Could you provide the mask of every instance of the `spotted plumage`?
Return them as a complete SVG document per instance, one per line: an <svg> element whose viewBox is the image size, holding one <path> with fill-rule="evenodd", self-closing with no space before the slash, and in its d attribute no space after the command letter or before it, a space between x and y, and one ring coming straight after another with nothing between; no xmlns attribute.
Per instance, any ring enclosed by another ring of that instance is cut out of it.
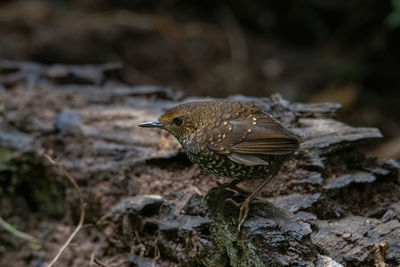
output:
<svg viewBox="0 0 400 267"><path fill-rule="evenodd" d="M261 178L278 171L280 166L298 147L298 139L294 134L269 115L261 111L260 107L254 104L236 101L208 101L206 102L193 102L179 105L165 112L159 119L158 126L168 131L178 139L190 159L206 172L241 180L246 179Z"/></svg>
<svg viewBox="0 0 400 267"><path fill-rule="evenodd" d="M298 148L298 139L295 134L283 126L269 115L263 112L260 107L254 104L236 101L210 101L208 102L192 102L179 105L167 111L155 122L140 123L140 127L158 127L166 130L175 136L182 145L189 158L206 172L233 178L233 182L225 184L226 187L232 187L237 190L236 183L242 180L264 177L264 181L240 204L230 199L229 200L240 208L237 232L239 236L241 227L248 214L250 202L261 189L275 176L283 162Z"/></svg>

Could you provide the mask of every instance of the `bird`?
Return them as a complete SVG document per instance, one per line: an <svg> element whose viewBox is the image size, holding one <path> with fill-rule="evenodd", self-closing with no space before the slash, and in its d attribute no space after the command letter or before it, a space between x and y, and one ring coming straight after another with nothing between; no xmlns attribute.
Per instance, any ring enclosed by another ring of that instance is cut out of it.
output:
<svg viewBox="0 0 400 267"><path fill-rule="evenodd" d="M202 171L220 176L231 178L230 182L223 184L218 184L218 188L230 188L242 192L236 185L242 181L264 178L263 182L239 204L231 199L226 199L240 208L236 235L240 235L241 228L248 215L250 203L266 184L268 184L279 171L282 164L298 149L300 140L296 134L270 115L263 111L261 107L254 103L241 101L217 100L211 101L187 102L171 108L161 115L157 121L145 122L137 125L141 127L151 127L164 129L174 136L182 146L189 159L200 167Z"/></svg>

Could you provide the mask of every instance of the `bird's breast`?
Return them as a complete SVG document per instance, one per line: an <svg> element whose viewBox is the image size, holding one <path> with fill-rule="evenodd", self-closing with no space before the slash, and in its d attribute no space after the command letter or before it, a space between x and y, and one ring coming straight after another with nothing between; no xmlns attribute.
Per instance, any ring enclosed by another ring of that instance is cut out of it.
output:
<svg viewBox="0 0 400 267"><path fill-rule="evenodd" d="M204 155L193 154L186 150L186 152L190 160L199 166L201 170L207 173L211 173L220 176L227 177L235 179L253 179L265 177L269 174L273 166L258 165L254 166L248 166L236 163L230 160L227 156L218 154L211 151L208 151L207 155L203 154Z"/></svg>

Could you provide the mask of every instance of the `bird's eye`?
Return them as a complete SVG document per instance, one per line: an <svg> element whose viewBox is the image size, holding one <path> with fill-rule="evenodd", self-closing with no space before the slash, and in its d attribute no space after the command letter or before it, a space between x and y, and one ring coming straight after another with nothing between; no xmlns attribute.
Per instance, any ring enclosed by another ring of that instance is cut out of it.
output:
<svg viewBox="0 0 400 267"><path fill-rule="evenodd" d="M175 117L174 119L173 117L173 122L178 126L180 126L183 122L183 121L182 117Z"/></svg>

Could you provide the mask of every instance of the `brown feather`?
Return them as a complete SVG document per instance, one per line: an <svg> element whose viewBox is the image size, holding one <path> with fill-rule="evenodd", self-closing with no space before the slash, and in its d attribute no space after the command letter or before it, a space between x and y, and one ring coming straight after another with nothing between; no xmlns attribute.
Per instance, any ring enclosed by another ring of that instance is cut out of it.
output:
<svg viewBox="0 0 400 267"><path fill-rule="evenodd" d="M294 133L284 127L277 121L272 118L268 115L259 111L251 116L250 116L229 121L229 123L234 128L227 134L228 138L217 143L207 145L210 149L218 153L221 153L220 146L223 146L231 153L265 155L285 155L293 153L298 147L298 140ZM218 129L213 130L209 133L217 132L219 133L224 131ZM226 154L226 150L222 153Z"/></svg>
<svg viewBox="0 0 400 267"><path fill-rule="evenodd" d="M233 161L240 164L248 166L267 165L269 165L269 163L259 157L252 155L246 154L232 153L226 156Z"/></svg>

